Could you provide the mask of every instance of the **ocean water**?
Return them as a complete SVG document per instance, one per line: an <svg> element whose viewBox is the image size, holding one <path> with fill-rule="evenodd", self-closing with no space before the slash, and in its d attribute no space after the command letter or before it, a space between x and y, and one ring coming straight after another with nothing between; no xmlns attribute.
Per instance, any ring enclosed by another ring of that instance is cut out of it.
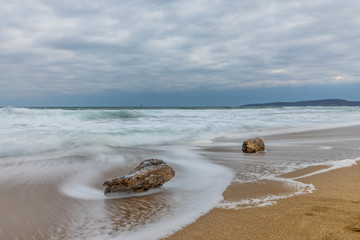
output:
<svg viewBox="0 0 360 240"><path fill-rule="evenodd" d="M26 198L28 202L9 203L4 196L0 201L3 205L18 209L28 209L13 218L17 224L13 225L8 221L0 222L0 236L9 237L9 228L18 239L29 239L29 231L35 239L156 239L166 236L197 219L198 217L216 207L239 209L274 204L277 199L310 192L314 190L314 186L299 183L294 179L283 180L276 177L280 174L308 166L327 165L332 169L355 164L360 156L357 149L347 154L314 156L305 154L301 161L287 158L272 159L268 162L263 162L261 156L254 160L239 152L226 154L219 160L219 152L206 151L210 148L241 148L241 141L251 137L304 131L354 125L359 123L360 115L360 107L301 107L238 109L234 108L212 109L201 108L185 109L115 109L88 108L80 109L58 108L54 109L36 108L16 108L8 107L0 109L0 190L3 195L19 199ZM120 194L110 198L103 195L102 183L108 178L124 175L144 159L157 158L164 160L176 170L176 176L160 189L137 195ZM297 190L287 195L275 196L259 199L248 199L241 202L222 202L222 193L231 182L244 183L262 180L286 181ZM334 148L331 144L323 144L320 148L325 151ZM33 198L31 211L25 206ZM39 228L39 232L33 233L32 228ZM40 225L46 225L42 231Z"/></svg>

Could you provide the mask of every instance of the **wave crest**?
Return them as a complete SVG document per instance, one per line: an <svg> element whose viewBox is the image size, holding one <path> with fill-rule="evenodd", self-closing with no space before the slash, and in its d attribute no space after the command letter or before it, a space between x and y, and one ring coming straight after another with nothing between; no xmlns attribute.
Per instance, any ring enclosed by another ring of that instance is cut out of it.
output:
<svg viewBox="0 0 360 240"><path fill-rule="evenodd" d="M92 111L82 113L84 114L83 118L85 118L87 120L105 120L110 119L108 120L115 119L131 119L143 117L144 115L140 113L135 111L115 110L111 110L107 111Z"/></svg>

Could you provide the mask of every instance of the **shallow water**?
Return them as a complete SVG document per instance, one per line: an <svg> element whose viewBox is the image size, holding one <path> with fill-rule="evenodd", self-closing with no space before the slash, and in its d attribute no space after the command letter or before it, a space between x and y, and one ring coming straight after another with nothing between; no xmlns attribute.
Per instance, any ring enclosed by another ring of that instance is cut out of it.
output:
<svg viewBox="0 0 360 240"><path fill-rule="evenodd" d="M194 220L200 215L212 209L221 199L221 193L231 181L232 173L227 169L209 162L204 158L184 148L176 148L163 146L161 150L156 150L156 156L167 161L176 171L176 176L162 188L141 194L117 194L107 198L103 193L102 184L106 179L124 174L130 170L133 165L146 158L155 154L154 147L150 149L122 150L107 149L107 157L101 156L88 156L94 149L81 149L81 151L72 151L57 158L50 157L48 153L41 156L31 157L22 162L11 163L8 159L1 162L0 180L1 202L0 213L2 217L0 221L0 235L4 238L9 239L14 238L27 239L31 236L36 239L157 239L176 230ZM213 179L219 179L214 184Z"/></svg>
<svg viewBox="0 0 360 240"><path fill-rule="evenodd" d="M286 194L259 199L250 199L252 206L263 206L274 203L277 198L313 191L313 186L300 184L294 179L280 179L277 175L309 166L324 164L334 168L353 164L360 155L359 137L351 133L327 132L313 136L302 137L301 131L357 124L360 114L360 108L331 108L314 107L308 108L226 109L76 109L42 109L0 108L0 216L0 239L157 239L168 235L193 221L214 207L238 208L247 207L236 202L222 202L222 193L231 182L246 183L266 180L286 182L293 190ZM142 161L151 158L163 159L177 171L175 177L160 189L137 195L120 194L108 198L103 195L102 183L107 179L125 174ZM241 140L255 136L264 137L267 147L267 152L253 155L242 154L240 150ZM269 135L300 131L297 135L274 137ZM337 144L340 137L343 145Z"/></svg>

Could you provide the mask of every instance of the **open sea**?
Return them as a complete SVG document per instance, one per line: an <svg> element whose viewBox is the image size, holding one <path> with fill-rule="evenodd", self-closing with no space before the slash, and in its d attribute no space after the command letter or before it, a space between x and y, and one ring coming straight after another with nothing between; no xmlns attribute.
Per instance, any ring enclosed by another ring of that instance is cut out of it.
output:
<svg viewBox="0 0 360 240"><path fill-rule="evenodd" d="M120 108L18 108L8 107L0 109L0 221L0 239L80 239L158 239L166 236L194 221L199 217L215 207L239 209L243 207L259 207L271 204L277 199L288 196L271 196L258 202L252 199L252 205L223 201L222 194L231 183L254 182L266 179L276 179L278 175L309 166L324 164L334 168L353 165L360 156L360 149L338 155L306 156L300 161L289 158L280 158L264 163L260 158L250 159L240 151L243 140L258 136L263 137L280 134L355 125L360 123L360 107L295 107L242 109L238 108L164 108L147 109L137 108L132 109ZM175 169L176 173L175 177L161 188L138 195L121 194L110 198L103 195L102 183L109 178L124 175L144 160L151 158L158 158L163 160ZM315 188L311 185L301 184L293 180L288 180L290 184L296 185L296 194L309 193ZM207 150L229 147L240 150L230 158L228 153L222 160L221 153ZM321 146L325 150L333 148L331 144Z"/></svg>

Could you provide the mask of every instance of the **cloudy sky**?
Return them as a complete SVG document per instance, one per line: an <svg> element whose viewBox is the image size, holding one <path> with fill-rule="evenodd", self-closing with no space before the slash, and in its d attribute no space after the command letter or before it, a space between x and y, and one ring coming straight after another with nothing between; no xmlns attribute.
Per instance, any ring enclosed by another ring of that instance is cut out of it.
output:
<svg viewBox="0 0 360 240"><path fill-rule="evenodd" d="M360 83L360 0L303 0L299 1L279 0L246 0L236 1L214 0L134 0L130 1L114 0L91 1L79 0L15 0L9 1L1 0L0 21L0 106L41 106L108 105L112 106L139 105L228 105L233 106L254 102L287 101L327 98L341 98L359 101Z"/></svg>

